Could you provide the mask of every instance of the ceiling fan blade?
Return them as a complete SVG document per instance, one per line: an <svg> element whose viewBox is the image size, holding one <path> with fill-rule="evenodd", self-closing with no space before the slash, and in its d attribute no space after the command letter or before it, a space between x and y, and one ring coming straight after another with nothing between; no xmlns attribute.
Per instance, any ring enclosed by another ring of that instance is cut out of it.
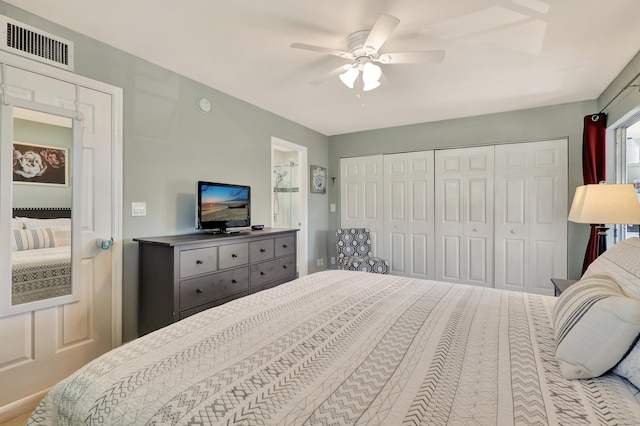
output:
<svg viewBox="0 0 640 426"><path fill-rule="evenodd" d="M354 64L345 64L329 72L328 72L314 80L310 82L310 84L317 85L322 83L344 72L348 69L354 66L352 65Z"/></svg>
<svg viewBox="0 0 640 426"><path fill-rule="evenodd" d="M428 63L439 63L443 61L445 57L445 50L432 50L430 51L424 51L402 52L380 54L378 58L373 61L385 64L405 64Z"/></svg>
<svg viewBox="0 0 640 426"><path fill-rule="evenodd" d="M390 35L399 23L399 19L390 15L385 14L381 14L374 25L370 32L364 45L365 49L372 48L376 53L380 49Z"/></svg>
<svg viewBox="0 0 640 426"><path fill-rule="evenodd" d="M322 53L326 53L332 55L347 59L352 59L355 57L350 52L340 51L340 50L318 46L301 43L294 43L289 47L300 49L318 52Z"/></svg>

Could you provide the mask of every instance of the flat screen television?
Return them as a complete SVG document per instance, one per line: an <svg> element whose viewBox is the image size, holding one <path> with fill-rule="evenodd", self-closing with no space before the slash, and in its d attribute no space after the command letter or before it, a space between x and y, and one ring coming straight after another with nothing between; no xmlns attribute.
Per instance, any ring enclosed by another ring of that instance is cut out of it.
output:
<svg viewBox="0 0 640 426"><path fill-rule="evenodd" d="M232 228L247 227L251 225L250 216L250 187L243 185L198 181L196 191L197 204L196 207L196 228L200 230L207 230L213 232L226 233L235 232L228 229Z"/></svg>

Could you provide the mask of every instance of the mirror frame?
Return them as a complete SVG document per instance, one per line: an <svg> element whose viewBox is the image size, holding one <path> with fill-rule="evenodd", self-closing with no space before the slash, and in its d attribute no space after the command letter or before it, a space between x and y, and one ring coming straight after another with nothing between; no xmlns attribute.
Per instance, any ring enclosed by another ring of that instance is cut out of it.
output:
<svg viewBox="0 0 640 426"><path fill-rule="evenodd" d="M15 305L11 301L12 294L11 287L12 283L11 260L11 242L9 237L0 242L0 312L0 317L8 316L75 302L79 300L82 292L81 279L82 275L81 254L84 249L82 245L82 198L83 126L80 112L20 99L9 98L6 94L0 108L0 236L11 236L11 219L13 215L13 170L11 166L13 159L13 108L17 107L72 119L71 170L70 183L72 187L71 213L72 217L71 234L71 294Z"/></svg>

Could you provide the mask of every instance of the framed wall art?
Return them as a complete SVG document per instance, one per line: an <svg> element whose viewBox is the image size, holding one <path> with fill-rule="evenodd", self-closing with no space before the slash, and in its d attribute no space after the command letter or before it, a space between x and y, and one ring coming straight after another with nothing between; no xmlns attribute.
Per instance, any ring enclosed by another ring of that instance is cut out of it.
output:
<svg viewBox="0 0 640 426"><path fill-rule="evenodd" d="M310 189L311 193L326 194L327 176L327 169L323 167L311 165L310 168Z"/></svg>
<svg viewBox="0 0 640 426"><path fill-rule="evenodd" d="M30 184L64 186L68 186L69 175L69 164L68 149L66 148L42 145L20 142L13 142L13 182L20 184Z"/></svg>

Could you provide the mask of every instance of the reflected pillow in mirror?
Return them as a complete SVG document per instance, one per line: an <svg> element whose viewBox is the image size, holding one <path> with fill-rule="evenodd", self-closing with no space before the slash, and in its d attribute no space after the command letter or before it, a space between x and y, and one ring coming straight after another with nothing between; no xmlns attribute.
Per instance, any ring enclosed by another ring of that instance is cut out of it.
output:
<svg viewBox="0 0 640 426"><path fill-rule="evenodd" d="M12 243L12 250L17 251L48 248L55 247L56 245L55 236L53 230L50 228L44 228L40 229L27 229L13 230L14 236L14 240Z"/></svg>
<svg viewBox="0 0 640 426"><path fill-rule="evenodd" d="M71 231L70 227L60 227L56 226L51 228L54 234L56 246L71 246Z"/></svg>
<svg viewBox="0 0 640 426"><path fill-rule="evenodd" d="M70 229L71 225L71 219L69 218L42 219L27 218L21 218L24 223L24 229L34 229L52 227L66 227Z"/></svg>

